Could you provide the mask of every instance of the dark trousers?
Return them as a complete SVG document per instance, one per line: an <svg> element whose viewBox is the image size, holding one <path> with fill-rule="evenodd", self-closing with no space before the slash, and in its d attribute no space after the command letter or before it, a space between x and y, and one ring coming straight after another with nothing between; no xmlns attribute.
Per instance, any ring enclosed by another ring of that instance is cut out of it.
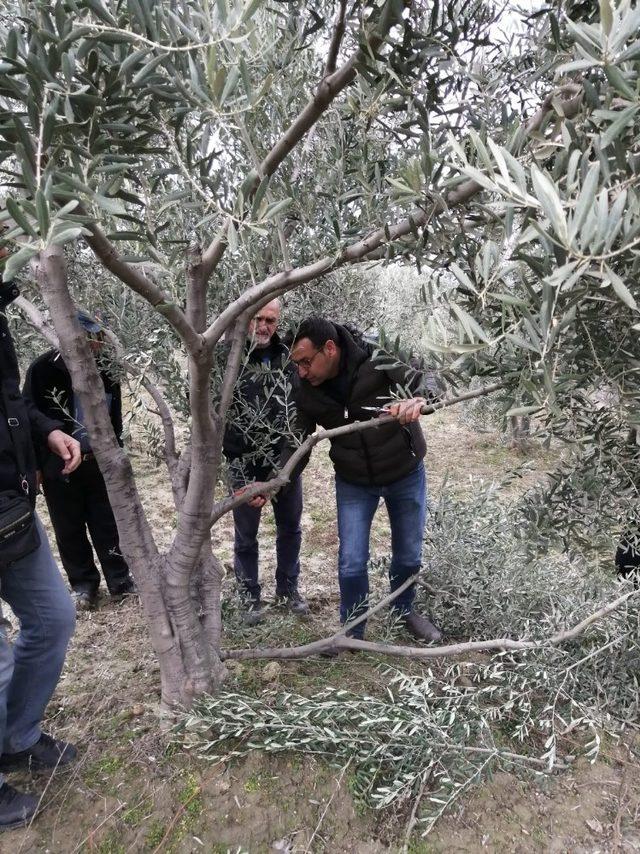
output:
<svg viewBox="0 0 640 854"><path fill-rule="evenodd" d="M62 563L73 590L94 593L99 589L100 579L87 533L87 527L102 568L109 592L116 595L131 582L128 567L120 552L117 528L102 475L95 459L87 459L82 462L78 469L65 478L46 478L42 484Z"/></svg>
<svg viewBox="0 0 640 854"><path fill-rule="evenodd" d="M272 501L276 525L276 552L277 556L276 579L276 595L287 596L296 590L300 570L299 555L301 543L302 486L299 476L278 492ZM237 580L247 597L254 601L259 601L261 588L258 579L258 564L259 550L257 537L261 515L261 508L254 508L245 503L233 511L235 532L234 553L234 567Z"/></svg>

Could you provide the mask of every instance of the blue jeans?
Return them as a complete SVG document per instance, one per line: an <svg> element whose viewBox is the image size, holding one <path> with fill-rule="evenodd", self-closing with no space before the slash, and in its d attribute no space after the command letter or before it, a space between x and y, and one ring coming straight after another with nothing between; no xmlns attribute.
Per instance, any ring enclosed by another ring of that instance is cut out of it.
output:
<svg viewBox="0 0 640 854"><path fill-rule="evenodd" d="M75 625L75 608L51 553L45 530L37 518L41 542L37 550L0 571L0 597L10 606L20 623L20 631L12 649L6 637L6 625L0 610L0 744L3 752L14 753L27 749L37 742L41 734L40 724L46 707L58 682L64 661L68 642L73 633Z"/></svg>
<svg viewBox="0 0 640 854"><path fill-rule="evenodd" d="M297 477L280 490L272 500L276 527L276 596L289 596L296 591L300 572L299 556L302 536L301 521L303 498L301 477ZM261 589L258 579L258 532L261 515L261 508L253 508L246 503L236 508L233 513L235 531L234 552L234 567L237 580L243 593L251 600L255 602L259 601Z"/></svg>
<svg viewBox="0 0 640 854"><path fill-rule="evenodd" d="M392 556L389 572L391 592L421 568L423 536L426 515L426 477L424 465L421 461L414 471L408 475L386 486L360 486L345 481L336 475L336 493L339 540L339 581L341 598L340 617L343 623L366 611L369 590L368 571L370 533L372 521L381 498L385 501L390 521ZM415 593L413 584L393 602L393 608L400 614L407 614L411 609ZM353 632L354 637L363 637L365 624L361 623Z"/></svg>

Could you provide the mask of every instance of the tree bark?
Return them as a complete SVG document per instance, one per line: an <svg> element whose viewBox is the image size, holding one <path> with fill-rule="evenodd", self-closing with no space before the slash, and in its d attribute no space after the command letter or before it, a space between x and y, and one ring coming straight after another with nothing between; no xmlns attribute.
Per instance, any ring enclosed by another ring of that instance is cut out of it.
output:
<svg viewBox="0 0 640 854"><path fill-rule="evenodd" d="M193 621L185 620L180 608L180 598L175 596L175 575L180 565L173 556L164 556L159 553L138 493L130 463L124 451L118 444L111 425L102 383L85 334L76 318L76 309L68 289L63 250L57 246L51 246L41 252L37 275L39 286L51 315L63 358L70 372L74 391L81 403L93 450L104 478L118 528L121 548L138 586L150 630L152 642L159 660L161 676L161 696L164 706L175 707L190 702L196 692L211 688L215 677L223 669L211 670L201 663L209 659L199 626L194 630Z"/></svg>

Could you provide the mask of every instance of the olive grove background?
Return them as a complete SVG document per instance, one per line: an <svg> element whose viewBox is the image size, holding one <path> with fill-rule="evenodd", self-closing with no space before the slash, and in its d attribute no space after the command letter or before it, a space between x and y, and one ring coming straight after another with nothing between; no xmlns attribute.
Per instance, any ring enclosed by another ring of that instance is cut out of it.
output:
<svg viewBox="0 0 640 854"><path fill-rule="evenodd" d="M3 269L4 281L18 276L28 301L20 307L37 325L51 321L74 380L118 522L123 550L136 575L161 671L163 700L171 707L220 691L224 673L220 603L223 569L210 541L210 526L232 508L222 480L221 439L251 313L278 294L291 324L315 309L375 331L393 358L405 359L410 348L439 367L453 397L497 382L489 418L533 417L537 441L562 449L556 469L507 509L488 492L471 507L452 497L437 507L428 540L438 614L460 640L496 641L488 660L475 666L473 703L463 691L428 719L430 738L383 772L369 758L389 743L402 709L457 682L460 671L415 678L398 674L398 697L377 743L362 746L362 790L384 805L437 781L445 805L502 753L486 736L486 705L499 689L510 736L532 748L536 768L554 768L560 731L592 733L602 724L628 727L638 709L636 592L592 571L623 535L637 532L640 455L634 431L639 422L640 122L640 10L632 0L559 0L536 4L479 0L371 0L340 2L62 0L0 4L0 135L3 241L14 253ZM74 303L104 312L118 340L117 360L136 390L151 442L162 446L178 520L171 545L164 550L144 513L128 459L115 443L101 398L94 390L95 370L74 317ZM239 735L236 699L221 692L194 713L192 731ZM358 697L351 707L319 703L318 751L329 751L326 732L357 719ZM282 737L282 716L268 733L269 749L306 749L310 732ZM471 732L480 745L458 780L451 759ZM507 636L533 642L532 653L509 657L501 641ZM25 349L34 345L33 332L24 333ZM256 725L248 706L247 733Z"/></svg>
<svg viewBox="0 0 640 854"><path fill-rule="evenodd" d="M51 317L83 408L119 526L122 549L138 581L162 669L163 693L167 703L186 702L221 680L224 671L220 661L220 563L209 547L209 525L232 505L222 496L214 507L224 421L242 356L247 321L261 302L365 258L390 242L386 220L401 214L390 175L409 153L406 143L416 133L399 117L407 88L418 87L407 102L411 125L427 127L428 117L415 106L439 78L440 60L456 46L470 58L496 15L490 5L474 3L440 9L394 2L318 7L220 3L210 9L195 3L162 6L58 3L8 6L5 29L2 130L8 186L5 237L17 249L3 270L6 281L30 261L36 263L38 288ZM178 514L176 537L168 552L161 555L140 502L128 461L115 442L96 385L94 367L74 317L69 283L85 293L89 249L102 270L92 281L107 281L117 316L137 320L128 360L154 368L153 400L162 415L167 463ZM174 408L184 408L188 384L190 437L180 449L162 389L172 382ZM439 98L469 85L465 72L449 74L447 61ZM134 294L149 304L166 323L169 334L156 334ZM212 408L211 374L221 376L216 407ZM417 228L413 217L395 228L398 237ZM389 119L371 120L380 103ZM310 78L318 81L310 94L303 84ZM197 575L201 601L191 596ZM155 341L159 352L140 352ZM216 348L223 336L231 349ZM448 107L435 109L446 119Z"/></svg>

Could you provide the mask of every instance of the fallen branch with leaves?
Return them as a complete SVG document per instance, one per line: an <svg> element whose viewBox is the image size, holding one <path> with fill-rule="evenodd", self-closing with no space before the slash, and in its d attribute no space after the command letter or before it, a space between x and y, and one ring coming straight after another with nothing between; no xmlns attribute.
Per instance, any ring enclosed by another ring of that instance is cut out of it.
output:
<svg viewBox="0 0 640 854"><path fill-rule="evenodd" d="M571 628L557 632L549 637L540 640L501 638L482 641L471 641L432 647L417 647L371 642L348 637L347 632L394 601L407 587L416 582L418 576L414 575L395 591L387 596L354 621L346 624L336 633L326 638L311 643L293 647L223 650L222 659L246 660L251 659L296 659L343 650L359 651L406 658L427 659L454 657L471 653L487 652L524 651L563 644L581 635L591 626L618 609L626 602L639 594L640 590L628 591L579 622Z"/></svg>

